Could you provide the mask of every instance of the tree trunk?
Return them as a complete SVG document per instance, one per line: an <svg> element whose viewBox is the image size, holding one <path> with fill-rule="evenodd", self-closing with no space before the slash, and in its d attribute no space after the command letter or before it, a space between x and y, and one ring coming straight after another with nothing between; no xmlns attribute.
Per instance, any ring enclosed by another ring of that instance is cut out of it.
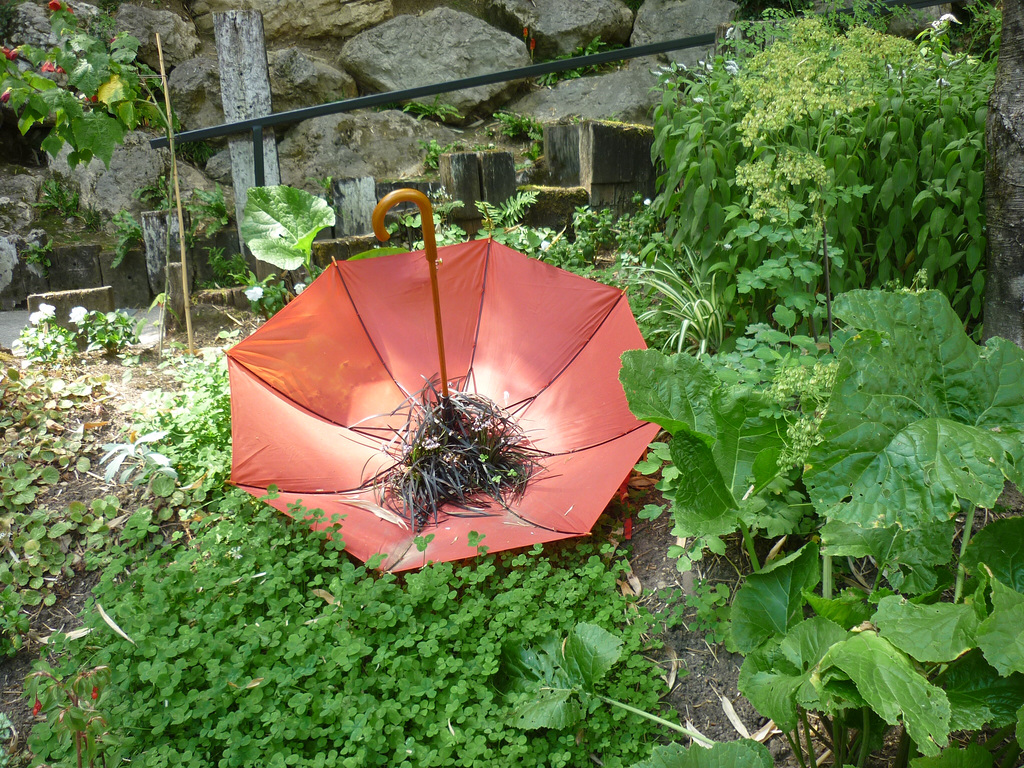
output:
<svg viewBox="0 0 1024 768"><path fill-rule="evenodd" d="M984 337L1001 336L1024 348L1024 0L1004 0L1002 32L995 84L989 106L986 131L987 155L985 190L988 245L986 291L984 310Z"/></svg>

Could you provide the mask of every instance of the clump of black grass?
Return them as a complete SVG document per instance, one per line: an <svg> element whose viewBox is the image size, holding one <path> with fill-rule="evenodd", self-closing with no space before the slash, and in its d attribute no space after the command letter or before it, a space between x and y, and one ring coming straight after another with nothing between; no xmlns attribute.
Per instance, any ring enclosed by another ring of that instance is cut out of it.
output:
<svg viewBox="0 0 1024 768"><path fill-rule="evenodd" d="M382 478L383 504L403 515L414 530L438 522L438 510L447 505L446 516L481 516L489 514L488 504L480 504L486 496L504 507L521 497L538 466L539 451L530 447L523 431L506 411L483 395L454 391L446 398L439 393L435 384L431 382L401 409L407 413L407 424L398 434L403 459Z"/></svg>

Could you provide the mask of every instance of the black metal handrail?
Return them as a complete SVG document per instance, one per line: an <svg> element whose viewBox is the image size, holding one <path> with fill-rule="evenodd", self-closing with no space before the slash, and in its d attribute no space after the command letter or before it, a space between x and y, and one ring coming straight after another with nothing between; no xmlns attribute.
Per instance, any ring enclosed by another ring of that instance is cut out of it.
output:
<svg viewBox="0 0 1024 768"><path fill-rule="evenodd" d="M174 135L177 143L197 141L246 132L252 132L256 186L263 186L263 128L298 122L313 118L403 101L496 83L535 78L543 75L619 61L712 44L716 39L716 32L547 62L444 82L352 98L310 107L306 107L184 132ZM888 11L897 8L918 9L948 4L949 0L883 0L879 3ZM169 146L167 137L158 137L150 141L151 148L163 148ZM841 13L850 13L851 9L840 9Z"/></svg>

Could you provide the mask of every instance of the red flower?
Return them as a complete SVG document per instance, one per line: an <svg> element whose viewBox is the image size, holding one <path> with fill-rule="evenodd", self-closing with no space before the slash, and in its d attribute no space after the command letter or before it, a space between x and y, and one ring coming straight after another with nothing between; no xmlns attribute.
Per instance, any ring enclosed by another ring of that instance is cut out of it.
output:
<svg viewBox="0 0 1024 768"><path fill-rule="evenodd" d="M11 90L7 88L0 96L0 103L5 104L9 102L11 95Z"/></svg>
<svg viewBox="0 0 1024 768"><path fill-rule="evenodd" d="M94 103L98 102L98 93L97 95L93 95L90 99L91 102Z"/></svg>
<svg viewBox="0 0 1024 768"><path fill-rule="evenodd" d="M44 73L55 72L56 68L54 63L50 60L43 62L39 70Z"/></svg>
<svg viewBox="0 0 1024 768"><path fill-rule="evenodd" d="M40 701L36 698L32 712L33 716L38 716L42 710L42 706Z"/></svg>
<svg viewBox="0 0 1024 768"><path fill-rule="evenodd" d="M98 686L94 686L91 693L91 697L93 700L97 700L99 696L99 691Z"/></svg>
<svg viewBox="0 0 1024 768"><path fill-rule="evenodd" d="M531 53L535 50L536 44L536 40L535 38L531 38L529 42L529 46Z"/></svg>
<svg viewBox="0 0 1024 768"><path fill-rule="evenodd" d="M13 49L9 49L5 47L1 49L3 54L7 59L12 61L17 59L19 55L17 48Z"/></svg>
<svg viewBox="0 0 1024 768"><path fill-rule="evenodd" d="M51 0L48 4L48 8L52 11L57 11L61 10L62 4L59 0Z"/></svg>
<svg viewBox="0 0 1024 768"><path fill-rule="evenodd" d="M528 27L524 26L522 35L523 33L524 41L527 37L528 39L529 31Z"/></svg>

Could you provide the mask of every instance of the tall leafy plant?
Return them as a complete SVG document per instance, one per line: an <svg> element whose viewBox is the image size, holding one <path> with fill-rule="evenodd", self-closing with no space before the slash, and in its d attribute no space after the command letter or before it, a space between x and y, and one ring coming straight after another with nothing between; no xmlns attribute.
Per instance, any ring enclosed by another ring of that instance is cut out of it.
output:
<svg viewBox="0 0 1024 768"><path fill-rule="evenodd" d="M655 205L666 217L672 242L698 250L706 261L737 279L720 287L737 325L772 318L778 304L803 319L823 314L827 252L835 292L909 278L926 269L930 285L943 289L963 319L979 319L983 275L977 271L984 249L984 225L980 210L984 166L983 137L986 104L993 77L993 64L948 53L944 28L914 44L859 27L839 35L811 18L772 28L777 41L753 58L720 59L686 79L670 73L662 77L662 100L655 113L654 160L665 164Z"/></svg>

